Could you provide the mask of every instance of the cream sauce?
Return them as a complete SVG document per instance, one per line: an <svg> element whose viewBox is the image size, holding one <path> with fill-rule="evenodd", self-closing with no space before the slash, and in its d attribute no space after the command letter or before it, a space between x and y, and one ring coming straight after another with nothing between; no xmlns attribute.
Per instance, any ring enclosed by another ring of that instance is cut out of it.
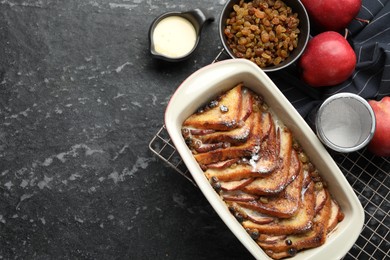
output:
<svg viewBox="0 0 390 260"><path fill-rule="evenodd" d="M156 26L153 33L153 39L154 47L155 51L167 57L176 58L184 56L190 52L195 46L197 37L195 29L191 22L184 18L177 16L171 16L161 20Z"/></svg>

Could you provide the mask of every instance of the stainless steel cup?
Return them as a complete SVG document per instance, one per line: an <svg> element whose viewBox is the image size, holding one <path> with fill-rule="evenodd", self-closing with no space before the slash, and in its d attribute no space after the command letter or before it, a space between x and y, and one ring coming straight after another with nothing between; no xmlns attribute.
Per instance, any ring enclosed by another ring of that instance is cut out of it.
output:
<svg viewBox="0 0 390 260"><path fill-rule="evenodd" d="M326 146L336 151L346 153L356 151L367 145L374 135L376 125L374 112L366 100L356 94L348 93L340 93L332 96L325 100L320 107L316 115L316 131L319 138Z"/></svg>

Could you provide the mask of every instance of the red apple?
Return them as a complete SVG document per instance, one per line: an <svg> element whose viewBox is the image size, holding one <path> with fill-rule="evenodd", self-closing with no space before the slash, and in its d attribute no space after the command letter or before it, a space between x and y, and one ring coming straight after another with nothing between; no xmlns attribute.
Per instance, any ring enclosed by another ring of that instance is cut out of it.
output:
<svg viewBox="0 0 390 260"><path fill-rule="evenodd" d="M314 29L319 32L330 31L340 31L348 26L349 23L355 18L359 11L361 7L361 0L301 0L307 11L309 15L310 19L313 24Z"/></svg>
<svg viewBox="0 0 390 260"><path fill-rule="evenodd" d="M356 65L356 55L350 44L348 42L342 35L336 32L331 31L327 32L324 32L315 36L308 42L307 46L298 63L301 73L302 80L311 86L315 87L332 86L341 83L350 77L354 70Z"/></svg>
<svg viewBox="0 0 390 260"><path fill-rule="evenodd" d="M386 96L379 101L371 100L368 101L373 110L375 114L376 122L376 129L373 137L371 141L368 146L369 151L379 156L388 157L390 156L390 96Z"/></svg>

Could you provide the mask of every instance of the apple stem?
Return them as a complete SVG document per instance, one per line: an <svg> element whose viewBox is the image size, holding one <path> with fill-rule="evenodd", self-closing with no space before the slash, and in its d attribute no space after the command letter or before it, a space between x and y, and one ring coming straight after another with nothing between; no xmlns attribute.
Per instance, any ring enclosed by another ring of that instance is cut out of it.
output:
<svg viewBox="0 0 390 260"><path fill-rule="evenodd" d="M348 28L345 28L345 31L344 38L347 39L349 32Z"/></svg>
<svg viewBox="0 0 390 260"><path fill-rule="evenodd" d="M369 20L356 17L354 19L363 23L369 24L371 22Z"/></svg>

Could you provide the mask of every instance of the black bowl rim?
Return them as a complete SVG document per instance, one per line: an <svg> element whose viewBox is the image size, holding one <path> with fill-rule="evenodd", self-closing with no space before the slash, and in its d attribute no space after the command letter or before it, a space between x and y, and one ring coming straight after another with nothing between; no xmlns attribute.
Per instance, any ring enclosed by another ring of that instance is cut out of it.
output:
<svg viewBox="0 0 390 260"><path fill-rule="evenodd" d="M300 17L300 23L299 27L301 32L305 32L304 37L300 37L298 44L298 46L302 46L297 53L298 48L296 48L290 56L279 65L262 68L261 69L266 72L271 72L280 70L289 66L299 59L305 49L310 38L310 22L308 14L305 7L300 0L283 0L287 5L291 7L294 11L299 13L299 17L303 13L304 18ZM232 52L229 47L226 43L226 39L224 33L224 27L226 17L228 13L234 7L232 6L242 0L228 0L225 4L220 14L219 21L219 36L225 50L230 57L234 59L237 58ZM296 6L292 7L289 3L293 3L292 2L296 3ZM295 10L297 6L300 10ZM247 0L245 0L245 2L250 2Z"/></svg>

